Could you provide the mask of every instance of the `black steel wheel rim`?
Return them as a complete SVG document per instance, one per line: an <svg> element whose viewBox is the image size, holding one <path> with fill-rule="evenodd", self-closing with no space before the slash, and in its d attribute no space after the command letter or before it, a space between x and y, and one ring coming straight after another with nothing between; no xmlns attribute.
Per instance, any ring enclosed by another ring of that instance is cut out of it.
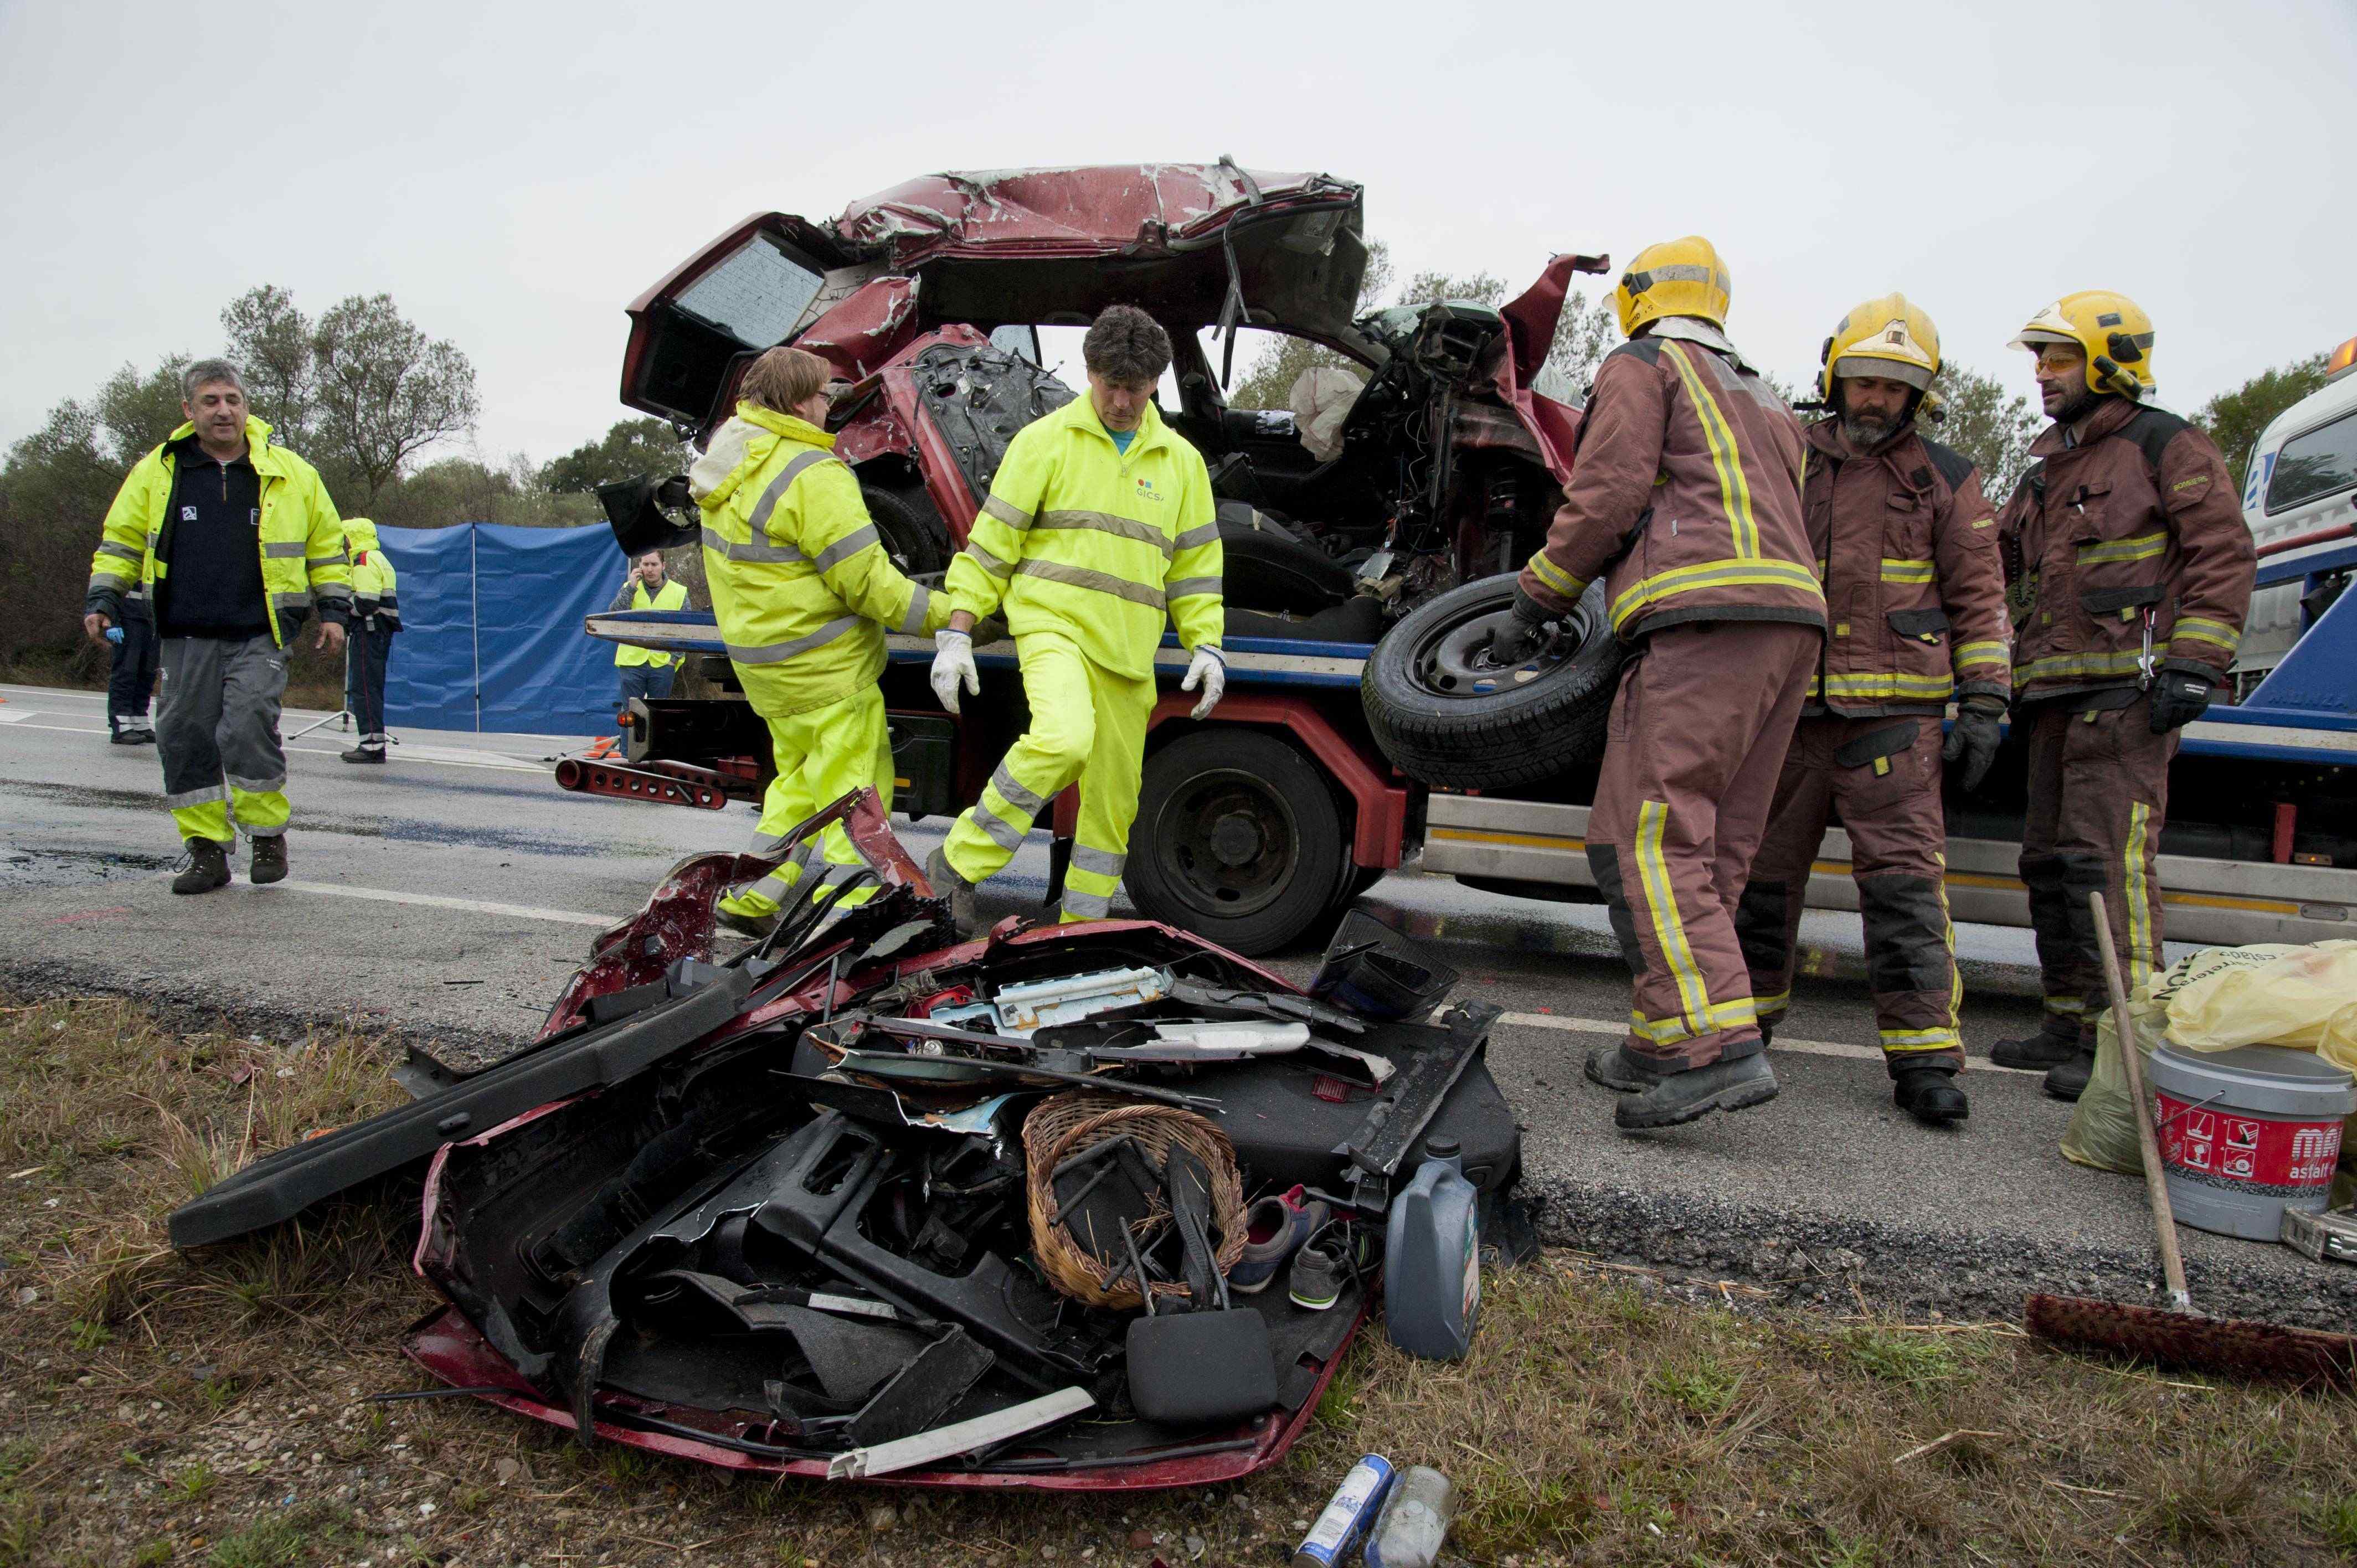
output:
<svg viewBox="0 0 2357 1568"><path fill-rule="evenodd" d="M1283 896L1290 885L1301 832L1292 805L1265 780L1242 768L1218 768L1193 775L1161 805L1151 848L1167 883L1189 908L1222 920L1247 918L1264 911Z"/></svg>
<svg viewBox="0 0 2357 1568"><path fill-rule="evenodd" d="M1587 613L1582 607L1549 626L1546 639L1531 658L1513 664L1501 664L1488 652L1493 639L1512 629L1514 618L1511 603L1491 607L1475 602L1422 629L1406 652L1406 678L1420 694L1443 699L1487 698L1541 679L1555 671L1587 641Z"/></svg>

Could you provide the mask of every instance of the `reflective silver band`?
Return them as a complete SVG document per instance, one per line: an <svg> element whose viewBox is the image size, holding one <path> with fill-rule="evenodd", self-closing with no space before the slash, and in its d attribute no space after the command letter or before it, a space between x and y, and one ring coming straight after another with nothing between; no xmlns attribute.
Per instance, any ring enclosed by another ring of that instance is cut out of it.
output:
<svg viewBox="0 0 2357 1568"><path fill-rule="evenodd" d="M1015 779L1003 762L991 776L990 784L1011 807L1035 819L1047 804L1044 798L1025 787Z"/></svg>
<svg viewBox="0 0 2357 1568"><path fill-rule="evenodd" d="M274 593L269 596L270 606L274 608L307 608L313 602L313 593L307 591ZM325 596L324 586L322 592Z"/></svg>
<svg viewBox="0 0 2357 1568"><path fill-rule="evenodd" d="M132 581L131 577L122 573L100 568L93 570L89 580L90 585L95 587L102 584L127 585Z"/></svg>
<svg viewBox="0 0 2357 1568"><path fill-rule="evenodd" d="M1185 551L1217 542L1220 536L1217 522L1213 521L1178 533L1174 542L1176 551Z"/></svg>
<svg viewBox="0 0 2357 1568"><path fill-rule="evenodd" d="M1110 913L1111 895L1092 894L1067 887L1062 897L1061 913L1085 919L1097 919L1105 918Z"/></svg>
<svg viewBox="0 0 2357 1568"><path fill-rule="evenodd" d="M1074 867L1110 877L1121 876L1125 861L1125 854L1114 854L1076 843L1070 863Z"/></svg>
<svg viewBox="0 0 2357 1568"><path fill-rule="evenodd" d="M1027 532L1033 524L1032 514L1022 511L995 494L985 499L981 509L983 512L1001 521L1017 532Z"/></svg>
<svg viewBox="0 0 2357 1568"><path fill-rule="evenodd" d="M807 450L794 457L763 491L749 518L748 530L756 537L767 535L769 523L775 509L795 479L808 468L832 458L832 455L823 451Z"/></svg>
<svg viewBox="0 0 2357 1568"><path fill-rule="evenodd" d="M163 796L163 803L169 810L178 810L227 800L226 789L219 784L206 788Z"/></svg>
<svg viewBox="0 0 2357 1568"><path fill-rule="evenodd" d="M1711 282L1715 278L1713 269L1700 264L1683 263L1656 266L1645 269L1643 275L1653 281L1683 281Z"/></svg>
<svg viewBox="0 0 2357 1568"><path fill-rule="evenodd" d="M1020 848L1025 833L1000 817L983 801L979 800L969 811L970 819L996 844L1011 854Z"/></svg>
<svg viewBox="0 0 2357 1568"><path fill-rule="evenodd" d="M110 541L103 541L97 548L97 553L114 556L135 563L141 562L144 553L138 549Z"/></svg>
<svg viewBox="0 0 2357 1568"><path fill-rule="evenodd" d="M729 657L737 663L759 665L781 662L838 639L861 625L861 617L846 616L826 623L815 631L782 643L757 646L726 645Z"/></svg>
<svg viewBox="0 0 2357 1568"><path fill-rule="evenodd" d="M1005 562L979 542L978 539L970 536L963 553L988 575L1001 580L1008 579L1016 570L1014 564Z"/></svg>
<svg viewBox="0 0 2357 1568"><path fill-rule="evenodd" d="M1165 606L1163 590L1101 572L1028 557L1014 569L1017 575L1033 576L1075 587L1095 591L1135 602L1159 610Z"/></svg>
<svg viewBox="0 0 2357 1568"><path fill-rule="evenodd" d="M701 541L704 547L723 554L726 559L732 561L773 564L807 563L808 558L797 546L748 542L740 543L728 541L718 530L707 525L702 529Z"/></svg>
<svg viewBox="0 0 2357 1568"><path fill-rule="evenodd" d="M1083 510L1055 510L1042 513L1035 525L1041 530L1088 530L1153 545L1168 557L1176 552L1174 541L1152 524L1106 512Z"/></svg>
<svg viewBox="0 0 2357 1568"><path fill-rule="evenodd" d="M265 542L263 546L263 553L265 558L300 558L306 554L307 542L302 540Z"/></svg>
<svg viewBox="0 0 2357 1568"><path fill-rule="evenodd" d="M235 776L227 776L227 783L232 790L252 794L269 793L282 791L286 782L286 776L283 773L274 778L266 779L242 779Z"/></svg>
<svg viewBox="0 0 2357 1568"><path fill-rule="evenodd" d="M320 583L316 585L313 591L318 600L324 603L332 603L343 606L349 610L352 596L348 584Z"/></svg>
<svg viewBox="0 0 2357 1568"><path fill-rule="evenodd" d="M877 527L871 522L844 536L823 551L813 563L817 571L823 573L855 555L868 546L878 542L879 537Z"/></svg>
<svg viewBox="0 0 2357 1568"><path fill-rule="evenodd" d="M767 875L748 886L745 891L766 897L770 901L781 903L799 877L801 868L798 865L794 868L797 875L790 878L784 875L784 868Z"/></svg>
<svg viewBox="0 0 2357 1568"><path fill-rule="evenodd" d="M1222 579L1214 577L1196 577L1172 580L1165 585L1165 594L1171 599L1200 595L1220 595L1222 590Z"/></svg>
<svg viewBox="0 0 2357 1568"><path fill-rule="evenodd" d="M349 553L339 553L334 555L308 557L307 563L310 568L341 565L348 566L351 564ZM266 546L274 554L277 553L277 545Z"/></svg>
<svg viewBox="0 0 2357 1568"><path fill-rule="evenodd" d="M898 628L902 635L918 636L921 634L930 613L931 589L923 584L913 584L909 608Z"/></svg>

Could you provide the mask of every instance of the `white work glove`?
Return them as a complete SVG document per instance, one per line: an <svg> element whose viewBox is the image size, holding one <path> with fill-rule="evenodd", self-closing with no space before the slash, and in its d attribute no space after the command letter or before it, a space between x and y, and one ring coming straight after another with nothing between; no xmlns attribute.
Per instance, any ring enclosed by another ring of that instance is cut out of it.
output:
<svg viewBox="0 0 2357 1568"><path fill-rule="evenodd" d="M931 669L930 684L942 706L952 714L959 714L959 688L962 682L967 694L976 694L979 691L978 671L974 659L971 636L965 632L944 628L936 633L936 655Z"/></svg>
<svg viewBox="0 0 2357 1568"><path fill-rule="evenodd" d="M1189 670L1181 683L1182 691L1194 692L1200 686L1203 693L1189 714L1192 719L1200 720L1208 716L1222 699L1224 691L1225 674L1223 659L1219 650L1212 645L1201 645L1196 649Z"/></svg>

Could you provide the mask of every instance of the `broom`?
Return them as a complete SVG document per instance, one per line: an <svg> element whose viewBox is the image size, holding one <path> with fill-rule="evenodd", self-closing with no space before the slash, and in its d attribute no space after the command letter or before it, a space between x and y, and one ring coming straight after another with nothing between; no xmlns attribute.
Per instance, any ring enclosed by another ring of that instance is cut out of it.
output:
<svg viewBox="0 0 2357 1568"><path fill-rule="evenodd" d="M2030 1334L2066 1348L2111 1352L2184 1369L2348 1391L2357 1387L2357 1337L2255 1320L2211 1318L2195 1312L2190 1300L2139 1052L2102 895L2089 897L2115 1026L2134 1106L2147 1189L2156 1224L2168 1305L2160 1307L2036 1294L2025 1301L2025 1326Z"/></svg>

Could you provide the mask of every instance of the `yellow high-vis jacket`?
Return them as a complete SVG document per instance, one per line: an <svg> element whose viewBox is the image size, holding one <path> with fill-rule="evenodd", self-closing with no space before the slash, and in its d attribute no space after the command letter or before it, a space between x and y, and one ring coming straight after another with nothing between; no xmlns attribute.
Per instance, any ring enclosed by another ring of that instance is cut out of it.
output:
<svg viewBox="0 0 2357 1568"><path fill-rule="evenodd" d="M1002 605L1013 634L1051 630L1071 639L1090 661L1130 679L1148 677L1167 615L1186 648L1220 644L1223 629L1222 556L1208 470L1196 449L1165 425L1150 403L1125 454L1117 449L1085 394L1021 430L1010 445L963 550L952 561L945 585L955 608L984 618Z"/></svg>
<svg viewBox="0 0 2357 1568"><path fill-rule="evenodd" d="M729 655L741 672L775 672L788 688L779 703L779 681L765 681L778 712L794 713L833 703L877 680L886 660L884 628L927 636L947 623L950 603L903 575L890 558L863 503L856 478L833 452L834 438L805 421L741 402L690 471L690 489L703 514L702 544L714 612Z"/></svg>
<svg viewBox="0 0 2357 1568"><path fill-rule="evenodd" d="M662 588L651 596L642 581L632 580L608 606L608 610L680 610L687 606L686 585L674 579L667 579ZM674 654L630 644L617 644L614 661L617 667L648 666L662 669L680 660Z"/></svg>
<svg viewBox="0 0 2357 1568"><path fill-rule="evenodd" d="M245 424L250 458L260 482L260 518L256 540L274 640L283 646L293 626L316 605L324 616L340 619L350 615L351 578L343 525L316 468L290 451L270 445L268 424L249 414ZM104 520L102 538L92 559L87 604L118 620L121 597L169 577L169 561L156 553L173 494L177 465L170 446L194 434L194 423L184 423L166 442L142 457L128 475Z"/></svg>
<svg viewBox="0 0 2357 1568"><path fill-rule="evenodd" d="M382 552L373 521L366 519L348 519L343 522L351 565L351 585L357 615L377 614L381 622L398 628L397 573L390 558Z"/></svg>

